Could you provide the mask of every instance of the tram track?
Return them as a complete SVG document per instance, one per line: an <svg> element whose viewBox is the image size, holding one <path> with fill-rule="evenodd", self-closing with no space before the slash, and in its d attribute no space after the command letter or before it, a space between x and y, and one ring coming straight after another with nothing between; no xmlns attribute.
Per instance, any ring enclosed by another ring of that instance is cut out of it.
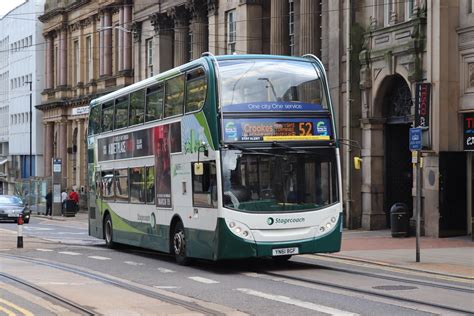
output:
<svg viewBox="0 0 474 316"><path fill-rule="evenodd" d="M73 313L75 312L81 315L88 315L92 316L97 314L95 312L87 308L69 300L54 293L43 288L37 286L24 280L6 273L0 272L0 280L2 279L7 280L26 288L31 291L32 290L46 296L45 298L49 301L56 304L68 309L69 311Z"/></svg>
<svg viewBox="0 0 474 316"><path fill-rule="evenodd" d="M411 298L403 297L356 287L316 280L303 277L289 275L282 273L257 270L255 273L266 276L283 280L299 282L343 291L375 297L405 303L418 304L425 307L434 308L453 313L453 312L458 313L471 315L474 314L474 310L470 310L436 303L429 302ZM355 273L362 276L363 276L394 281L420 285L430 287L439 288L466 293L474 293L472 290L464 288L460 288L448 286L445 287L435 283L431 284L428 282L420 281L418 282L401 278L380 276L380 275L368 273ZM344 269L329 269L331 270L353 274L355 274L351 271L344 271Z"/></svg>
<svg viewBox="0 0 474 316"><path fill-rule="evenodd" d="M185 300L175 297L165 295L157 292L152 289L148 289L144 286L134 285L118 279L105 276L64 265L22 256L0 254L0 257L26 262L43 266L75 274L96 281L110 285L138 294L146 296L150 298L159 300L167 303L185 308L193 312L197 312L206 315L225 315L223 312L200 305L195 302ZM11 276L4 273L0 273L0 276L41 292L63 303L73 307L75 303L67 300L53 293L38 287L16 277ZM85 315L96 315L95 313L80 306L76 304L76 309L79 310L82 308Z"/></svg>

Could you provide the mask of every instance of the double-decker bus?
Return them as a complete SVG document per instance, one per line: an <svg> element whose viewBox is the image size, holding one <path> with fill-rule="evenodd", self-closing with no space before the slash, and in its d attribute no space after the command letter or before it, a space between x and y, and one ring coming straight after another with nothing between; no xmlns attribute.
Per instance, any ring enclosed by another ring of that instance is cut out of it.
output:
<svg viewBox="0 0 474 316"><path fill-rule="evenodd" d="M332 106L325 71L321 62L315 56L293 57L266 55L242 55L214 56L208 53L201 58L98 98L91 102L88 133L89 234L105 240L107 246L112 247L118 243L142 247L173 254L179 264L187 264L191 258L214 260L270 256L276 260L288 260L292 255L339 251L341 243L342 215L340 159Z"/></svg>

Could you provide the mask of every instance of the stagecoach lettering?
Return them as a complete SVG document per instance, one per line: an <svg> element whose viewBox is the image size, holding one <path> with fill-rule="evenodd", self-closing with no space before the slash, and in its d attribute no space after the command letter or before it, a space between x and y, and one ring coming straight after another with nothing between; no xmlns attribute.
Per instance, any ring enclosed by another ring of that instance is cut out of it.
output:
<svg viewBox="0 0 474 316"><path fill-rule="evenodd" d="M138 221L142 221L149 222L150 220L150 216L148 215L143 215L137 214L137 219Z"/></svg>

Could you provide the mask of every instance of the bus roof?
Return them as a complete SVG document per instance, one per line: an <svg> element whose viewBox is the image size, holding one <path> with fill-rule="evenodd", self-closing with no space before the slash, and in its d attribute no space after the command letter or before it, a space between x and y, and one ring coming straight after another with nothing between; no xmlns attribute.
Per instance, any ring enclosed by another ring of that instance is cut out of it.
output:
<svg viewBox="0 0 474 316"><path fill-rule="evenodd" d="M131 93L149 86L156 82L161 81L174 76L196 65L212 64L212 57L208 56L203 56L203 57L156 75L117 90L92 100L90 104L91 107L100 104L113 100L125 94ZM238 54L234 55L223 55L215 56L217 61L245 59L278 59L305 62L315 62L316 60L301 57L277 55L257 54ZM322 64L318 59L317 61L322 67Z"/></svg>

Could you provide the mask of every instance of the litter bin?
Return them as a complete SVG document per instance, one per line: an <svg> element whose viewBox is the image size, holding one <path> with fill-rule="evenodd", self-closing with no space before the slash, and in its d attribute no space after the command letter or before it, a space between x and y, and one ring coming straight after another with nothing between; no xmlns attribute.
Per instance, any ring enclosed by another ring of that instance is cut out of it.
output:
<svg viewBox="0 0 474 316"><path fill-rule="evenodd" d="M391 231L392 237L409 237L409 214L407 205L403 203L396 203L390 208L391 222Z"/></svg>
<svg viewBox="0 0 474 316"><path fill-rule="evenodd" d="M69 199L65 201L65 205L64 216L67 217L73 217L76 215L77 209L77 205L74 200L71 200Z"/></svg>

